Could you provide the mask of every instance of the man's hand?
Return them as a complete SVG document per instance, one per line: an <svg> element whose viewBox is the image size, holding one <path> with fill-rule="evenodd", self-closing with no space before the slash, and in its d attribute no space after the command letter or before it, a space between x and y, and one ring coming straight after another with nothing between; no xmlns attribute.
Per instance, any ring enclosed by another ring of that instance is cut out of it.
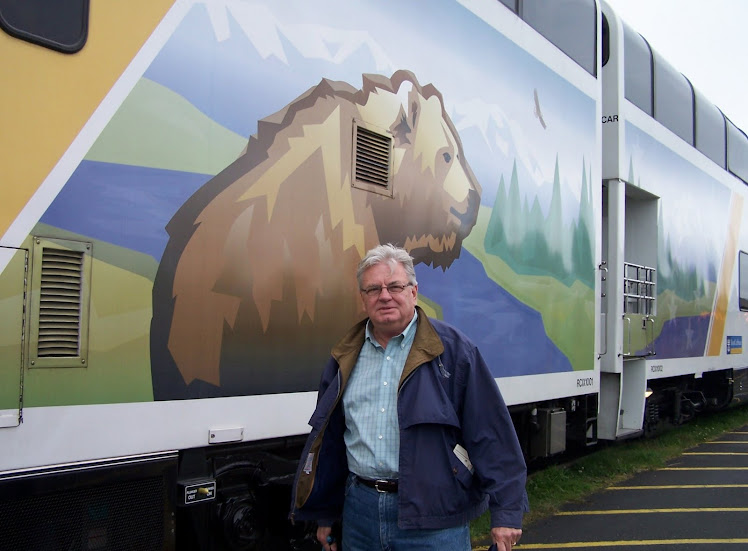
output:
<svg viewBox="0 0 748 551"><path fill-rule="evenodd" d="M494 542L497 546L497 551L511 551L513 548L519 541L522 535L522 530L520 529L504 527L494 527L491 531L491 535Z"/></svg>
<svg viewBox="0 0 748 551"><path fill-rule="evenodd" d="M325 551L338 551L337 542L333 541L329 541L328 538L332 538L331 534L332 532L332 528L328 526L319 526L317 530L316 536Z"/></svg>

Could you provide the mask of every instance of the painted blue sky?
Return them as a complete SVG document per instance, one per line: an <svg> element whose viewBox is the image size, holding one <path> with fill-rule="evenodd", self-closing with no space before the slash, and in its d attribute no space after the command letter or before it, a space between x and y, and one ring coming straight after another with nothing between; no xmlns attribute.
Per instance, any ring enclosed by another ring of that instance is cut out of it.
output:
<svg viewBox="0 0 748 551"><path fill-rule="evenodd" d="M373 1L352 3L331 0L321 5L277 0L266 4L241 0L211 0L209 4L198 0L189 4L163 46L143 75L180 95L215 121L246 138L256 131L257 121L275 113L324 78L344 81L359 88L362 72L390 75L399 68L412 70L422 84L431 83L439 89L461 137L466 157L482 187L482 204L492 206L502 176L508 187L514 163L517 167L520 192L531 205L536 196L546 216L551 198L555 165L557 158L561 175L563 223L567 226L578 217L583 168L589 185L595 156L596 102L458 3L433 0L426 11L420 2ZM82 163L41 219L44 223L144 252L159 260L167 237L164 228L182 202L210 176L106 163ZM543 128L535 115L534 93L537 89L547 127ZM525 25L500 5L495 16ZM94 200L102 217L83 215Z"/></svg>
<svg viewBox="0 0 748 551"><path fill-rule="evenodd" d="M557 154L564 186L574 199L567 204L569 218L577 214L583 162L594 157L595 102L458 3L444 0L431 0L426 10L424 2L367 1L329 1L322 4L279 0L265 3L234 0L212 1L209 6L196 1L144 76L176 91L211 118L245 137L256 131L256 122L278 110L323 78L343 80L359 88L362 74L370 72L388 75L398 69L412 70L422 84L433 83L442 93L449 112L462 137L466 155L484 190L484 203L491 204L501 175L508 181L515 158L524 193L541 195L541 205L546 208ZM534 114L534 89L538 92L547 129L541 126ZM501 9L500 17L514 18L510 11Z"/></svg>

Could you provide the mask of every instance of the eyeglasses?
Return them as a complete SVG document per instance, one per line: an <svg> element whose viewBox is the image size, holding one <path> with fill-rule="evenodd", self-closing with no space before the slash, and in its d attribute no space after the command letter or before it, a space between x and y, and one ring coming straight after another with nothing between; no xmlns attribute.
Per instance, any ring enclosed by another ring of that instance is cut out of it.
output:
<svg viewBox="0 0 748 551"><path fill-rule="evenodd" d="M390 295L396 295L402 293L407 287L415 285L412 283L408 283L404 284L400 283L392 283L385 287L381 286L372 286L364 289L360 289L361 292L365 294L369 297L378 297L383 289L386 289Z"/></svg>

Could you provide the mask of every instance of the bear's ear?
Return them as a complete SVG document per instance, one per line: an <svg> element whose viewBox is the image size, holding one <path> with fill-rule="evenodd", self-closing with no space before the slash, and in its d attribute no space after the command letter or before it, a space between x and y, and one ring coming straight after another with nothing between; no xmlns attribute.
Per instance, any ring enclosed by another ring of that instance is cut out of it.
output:
<svg viewBox="0 0 748 551"><path fill-rule="evenodd" d="M399 145L412 143L410 137L416 127L417 119L419 115L419 101L418 92L411 80L406 78L397 84L397 90L395 93L400 103L400 107L396 117L390 126L390 130L393 134L396 145Z"/></svg>
<svg viewBox="0 0 748 551"><path fill-rule="evenodd" d="M412 131L412 128L408 120L408 116L402 106L401 106L395 120L390 127L390 131L392 132L395 144L395 146L400 146L404 144L410 144L411 142L409 136Z"/></svg>

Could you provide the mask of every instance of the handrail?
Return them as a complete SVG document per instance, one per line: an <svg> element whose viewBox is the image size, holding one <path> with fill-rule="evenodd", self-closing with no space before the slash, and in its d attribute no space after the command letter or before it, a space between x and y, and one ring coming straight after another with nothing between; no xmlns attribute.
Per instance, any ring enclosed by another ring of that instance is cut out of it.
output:
<svg viewBox="0 0 748 551"><path fill-rule="evenodd" d="M651 322L651 337L648 342L648 347L650 351L649 355L652 356L656 355L655 342L655 322L654 318L650 316L646 316L644 319L645 323Z"/></svg>
<svg viewBox="0 0 748 551"><path fill-rule="evenodd" d="M598 360L604 355L606 355L608 351L607 326L607 314L600 311L601 323L600 331L604 338L602 343L597 343L599 345L604 343L604 347L598 353ZM598 267L601 273L601 284L607 281L608 268L607 267L607 262L603 260ZM605 299L607 295L605 292L601 292L601 299Z"/></svg>

